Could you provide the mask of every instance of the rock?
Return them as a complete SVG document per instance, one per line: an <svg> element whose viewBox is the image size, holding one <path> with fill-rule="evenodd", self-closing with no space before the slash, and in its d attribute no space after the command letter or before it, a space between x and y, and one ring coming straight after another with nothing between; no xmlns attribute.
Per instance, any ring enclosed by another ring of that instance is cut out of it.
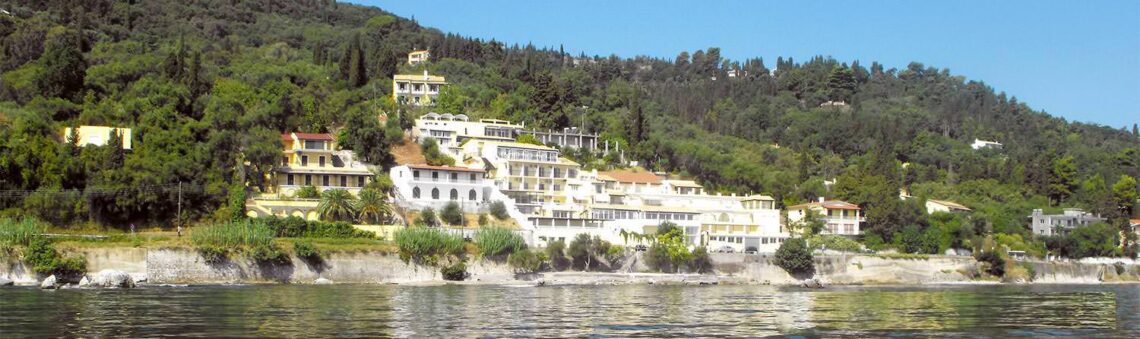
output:
<svg viewBox="0 0 1140 339"><path fill-rule="evenodd" d="M135 286L134 280L127 273L120 271L108 269L99 272L90 279L90 287L115 288L130 288Z"/></svg>
<svg viewBox="0 0 1140 339"><path fill-rule="evenodd" d="M319 278L314 281L315 286L316 285L330 285L334 283L334 282L328 279L324 278Z"/></svg>
<svg viewBox="0 0 1140 339"><path fill-rule="evenodd" d="M40 285L41 290L42 289L53 289L57 288L57 278L53 275L51 275L43 280Z"/></svg>
<svg viewBox="0 0 1140 339"><path fill-rule="evenodd" d="M6 278L0 277L0 286L13 286L15 282Z"/></svg>
<svg viewBox="0 0 1140 339"><path fill-rule="evenodd" d="M79 281L78 286L81 287L88 287L92 284L91 283L90 279L86 276L85 276Z"/></svg>
<svg viewBox="0 0 1140 339"><path fill-rule="evenodd" d="M806 280L801 283L801 287L810 288L825 288L824 284L817 279L809 279L811 280Z"/></svg>

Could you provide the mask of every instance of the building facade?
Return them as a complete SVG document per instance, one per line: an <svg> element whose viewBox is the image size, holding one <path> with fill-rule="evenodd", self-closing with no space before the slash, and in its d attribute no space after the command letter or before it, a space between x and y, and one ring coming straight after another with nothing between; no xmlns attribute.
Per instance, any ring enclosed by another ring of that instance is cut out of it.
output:
<svg viewBox="0 0 1140 339"><path fill-rule="evenodd" d="M407 61L409 65L416 65L424 62L428 62L430 59L430 52L427 50L418 50L409 53Z"/></svg>
<svg viewBox="0 0 1140 339"><path fill-rule="evenodd" d="M75 129L70 127L64 128L61 133L63 141L68 142L69 138L73 138L77 145L82 146L92 145L95 146L104 146L112 139L112 133L118 134L121 140L121 145L122 149L128 150L132 149L132 134L130 128L113 127L103 126L79 126Z"/></svg>
<svg viewBox="0 0 1140 339"><path fill-rule="evenodd" d="M819 202L810 203L791 206L787 207L788 225L794 225L801 222L806 218L808 209L816 212L825 225L822 234L838 235L852 237L862 234L861 223L865 221L864 217L861 212L861 208L857 205L843 201L833 200L825 200L821 198Z"/></svg>
<svg viewBox="0 0 1140 339"><path fill-rule="evenodd" d="M423 75L415 75L403 74L395 75L393 79L393 99L399 104L406 104L416 106L433 106L435 103L442 88L448 84L443 76L431 76L425 70Z"/></svg>
<svg viewBox="0 0 1140 339"><path fill-rule="evenodd" d="M1030 216L1027 217L1031 219L1030 227L1034 235L1045 236L1062 235L1067 234L1076 228L1090 225L1094 223L1106 221L1106 219L1084 211L1078 208L1065 208L1061 214L1044 214L1043 209L1035 209Z"/></svg>
<svg viewBox="0 0 1140 339"><path fill-rule="evenodd" d="M366 165L355 160L352 151L336 151L336 143L332 135L323 133L291 133L281 135L284 148L280 165L275 170L273 192L285 196L292 196L300 187L311 186L320 191L332 189L344 189L355 194L373 180L373 174Z"/></svg>
<svg viewBox="0 0 1140 339"><path fill-rule="evenodd" d="M404 207L416 210L429 207L437 210L452 202L456 203L467 213L475 213L486 212L489 204L489 200L495 187L493 181L487 177L484 170L464 167L446 166L435 166L420 164L394 166L389 172L400 201L406 203Z"/></svg>
<svg viewBox="0 0 1140 339"><path fill-rule="evenodd" d="M421 142L425 139L429 138L433 139L439 144L441 149L458 160L462 160L462 150L459 146L467 140L472 139L509 142L514 141L516 136L523 126L510 123L509 121L493 119L481 119L477 121L472 121L465 115L442 114L431 112L415 120L412 135L417 142Z"/></svg>
<svg viewBox="0 0 1140 339"><path fill-rule="evenodd" d="M533 135L538 140L544 144L553 145L563 148L598 150L598 134L587 133L575 127L569 127L558 131L521 130L520 133Z"/></svg>

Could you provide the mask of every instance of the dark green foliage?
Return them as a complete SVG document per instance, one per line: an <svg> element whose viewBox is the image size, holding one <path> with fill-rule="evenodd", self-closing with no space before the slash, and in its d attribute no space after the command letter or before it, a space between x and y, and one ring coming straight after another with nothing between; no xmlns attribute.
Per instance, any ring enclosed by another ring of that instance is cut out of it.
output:
<svg viewBox="0 0 1140 339"><path fill-rule="evenodd" d="M42 71L37 78L37 88L42 95L49 97L73 98L82 91L87 63L82 53L83 41L79 33L71 30L58 31L54 30L48 35L44 45L44 52L38 61Z"/></svg>
<svg viewBox="0 0 1140 339"><path fill-rule="evenodd" d="M52 245L51 241L43 237L34 237L29 242L23 254L24 261L31 266L34 272L45 275L67 275L80 274L84 272L86 268L86 263L84 258L79 256L69 257L62 256Z"/></svg>
<svg viewBox="0 0 1140 339"><path fill-rule="evenodd" d="M444 207L440 212L440 217L446 224L456 226L463 226L466 222L463 212L457 202L451 201L444 206Z"/></svg>
<svg viewBox="0 0 1140 339"><path fill-rule="evenodd" d="M454 159L440 151L438 143L433 138L425 138L421 145L421 151L425 158L428 165L439 166L454 166Z"/></svg>
<svg viewBox="0 0 1140 339"><path fill-rule="evenodd" d="M504 203L501 201L495 201L490 205L489 210L492 216L499 220L505 220L510 218L509 214L506 208Z"/></svg>
<svg viewBox="0 0 1140 339"><path fill-rule="evenodd" d="M1005 272L1005 263L1006 259L999 253L995 250L986 250L988 251L983 251L977 255L977 260L983 264L984 271L989 274L998 277L1004 276Z"/></svg>
<svg viewBox="0 0 1140 339"><path fill-rule="evenodd" d="M442 276L444 280L453 281L461 281L466 279L467 275L465 262L461 261L459 261L447 266L441 267L440 271Z"/></svg>
<svg viewBox="0 0 1140 339"><path fill-rule="evenodd" d="M701 273L711 273L713 270L713 263L709 254L705 247L697 247L692 251L692 255L689 261L686 265L690 272Z"/></svg>
<svg viewBox="0 0 1140 339"><path fill-rule="evenodd" d="M790 238L780 245L775 254L775 259L774 263L793 275L811 275L814 271L814 259L810 249L802 238Z"/></svg>
<svg viewBox="0 0 1140 339"><path fill-rule="evenodd" d="M357 229L347 222L309 221L299 217L292 216L283 218L272 216L254 219L254 222L263 224L273 231L274 236L278 237L301 238L375 238L374 233Z"/></svg>
<svg viewBox="0 0 1140 339"><path fill-rule="evenodd" d="M319 262L321 259L321 254L313 244L311 240L304 240L298 239L293 241L293 252L297 257L309 262Z"/></svg>
<svg viewBox="0 0 1140 339"><path fill-rule="evenodd" d="M289 264L291 261L289 255L274 244L271 243L266 245L259 245L252 247L249 251L249 257L258 263Z"/></svg>
<svg viewBox="0 0 1140 339"><path fill-rule="evenodd" d="M565 270L570 267L571 261L566 256L566 244L562 241L549 241L545 250L547 256L553 269L557 271Z"/></svg>
<svg viewBox="0 0 1140 339"><path fill-rule="evenodd" d="M543 262L542 253L525 250L513 253L508 258L508 264L518 273L533 273L537 272L541 269Z"/></svg>
<svg viewBox="0 0 1140 339"><path fill-rule="evenodd" d="M434 209L426 206L415 219L414 224L418 226L435 227L439 227L439 220L436 216Z"/></svg>
<svg viewBox="0 0 1140 339"><path fill-rule="evenodd" d="M595 258L596 253L592 239L588 234L578 234L571 242L567 248L565 253L571 258L575 268L589 270L591 262Z"/></svg>

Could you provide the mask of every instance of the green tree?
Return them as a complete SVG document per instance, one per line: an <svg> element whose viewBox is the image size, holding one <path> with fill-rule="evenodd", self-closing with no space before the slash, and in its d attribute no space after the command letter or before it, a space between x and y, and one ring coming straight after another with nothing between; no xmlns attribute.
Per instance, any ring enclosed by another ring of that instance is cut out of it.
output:
<svg viewBox="0 0 1140 339"><path fill-rule="evenodd" d="M577 235L571 242L567 248L566 253L572 260L573 264L587 271L592 267L591 262L594 258L596 253L591 238L588 234L583 233Z"/></svg>
<svg viewBox="0 0 1140 339"><path fill-rule="evenodd" d="M46 97L58 97L72 99L83 89L85 74L88 65L82 53L81 48L83 42L78 33L67 29L58 28L49 33L44 43L44 53L39 57L40 73L37 78L37 87L40 93Z"/></svg>
<svg viewBox="0 0 1140 339"><path fill-rule="evenodd" d="M446 223L450 225L457 226L462 226L466 224L463 212L457 202L452 201L447 203L441 211L440 214L441 219Z"/></svg>
<svg viewBox="0 0 1140 339"><path fill-rule="evenodd" d="M1113 200L1119 212L1126 218L1134 214L1133 213L1138 196L1136 179L1127 175L1121 175L1120 179L1112 186L1112 192Z"/></svg>
<svg viewBox="0 0 1140 339"><path fill-rule="evenodd" d="M1052 164L1052 169L1049 176L1049 193L1051 198L1058 204L1062 203L1071 195L1076 183L1077 169L1072 156L1065 156L1054 160Z"/></svg>
<svg viewBox="0 0 1140 339"><path fill-rule="evenodd" d="M392 213L392 208L387 201L384 194L374 189L367 188L360 191L356 208L358 215L358 219L366 223L382 223L386 221Z"/></svg>
<svg viewBox="0 0 1140 339"><path fill-rule="evenodd" d="M796 275L811 275L814 271L814 259L810 249L807 245L805 240L801 238L791 238L784 241L777 250L775 254L775 264L791 274Z"/></svg>
<svg viewBox="0 0 1140 339"><path fill-rule="evenodd" d="M329 220L338 221L346 221L351 220L356 214L356 198L346 190L342 189L330 189L322 192L318 206L318 212L321 217Z"/></svg>
<svg viewBox="0 0 1140 339"><path fill-rule="evenodd" d="M570 262L566 257L565 251L566 245L564 241L558 240L556 241L549 241L545 250L548 258L553 269L559 271L564 270L570 266Z"/></svg>
<svg viewBox="0 0 1140 339"><path fill-rule="evenodd" d="M856 89L856 84L854 74L850 68L839 66L835 66L832 70L828 77L827 86L828 99L832 101L840 101L849 102Z"/></svg>
<svg viewBox="0 0 1140 339"><path fill-rule="evenodd" d="M419 215L414 222L415 225L430 227L436 227L440 226L439 221L434 210L434 209L427 207L422 209Z"/></svg>

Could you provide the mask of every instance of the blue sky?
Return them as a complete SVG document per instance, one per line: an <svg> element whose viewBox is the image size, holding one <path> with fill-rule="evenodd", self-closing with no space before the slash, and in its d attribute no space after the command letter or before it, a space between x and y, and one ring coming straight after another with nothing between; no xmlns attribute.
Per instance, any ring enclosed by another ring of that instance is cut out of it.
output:
<svg viewBox="0 0 1140 339"><path fill-rule="evenodd" d="M680 52L719 46L724 57L739 60L760 55L771 68L778 55L804 61L815 55L831 56L842 61L860 60L865 66L876 60L889 67L902 68L914 60L983 82L1036 108L1072 121L1094 122L1117 128L1140 122L1140 1L866 1L862 2L824 1L524 1L426 1L354 0L349 2L375 6L404 17L414 17L422 25L473 37L556 48L563 43L567 52L628 57L639 55L673 58Z"/></svg>

